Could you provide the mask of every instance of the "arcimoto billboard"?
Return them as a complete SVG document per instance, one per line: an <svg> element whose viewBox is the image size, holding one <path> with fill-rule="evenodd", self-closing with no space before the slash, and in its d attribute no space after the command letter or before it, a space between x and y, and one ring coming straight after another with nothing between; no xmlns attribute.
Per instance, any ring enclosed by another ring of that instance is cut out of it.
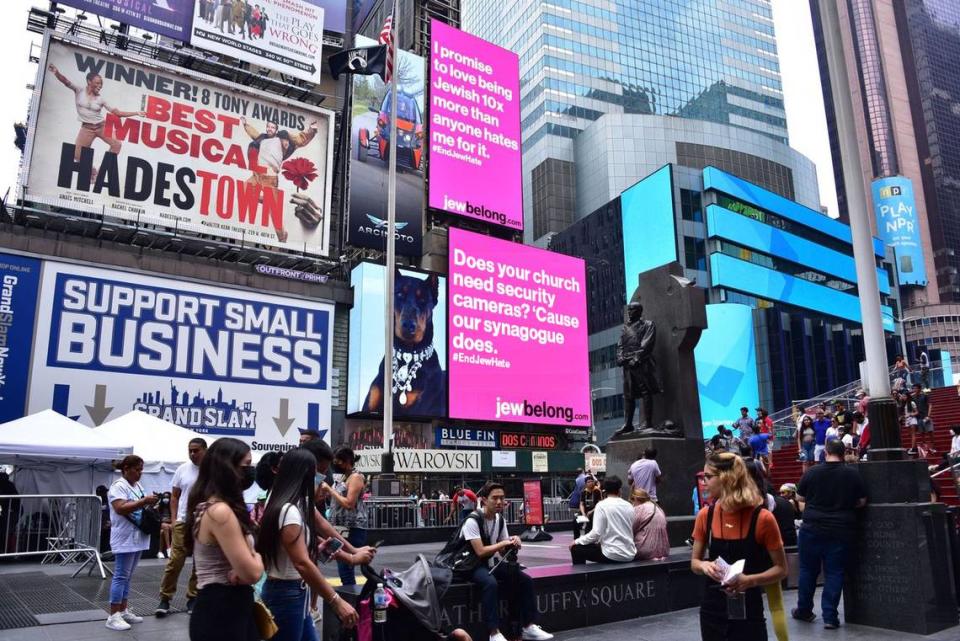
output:
<svg viewBox="0 0 960 641"><path fill-rule="evenodd" d="M516 54L433 19L431 23L430 128L429 206L446 212L519 230L523 229L519 76L519 60Z"/></svg>
<svg viewBox="0 0 960 641"><path fill-rule="evenodd" d="M195 0L164 0L160 2L139 0L58 0L62 4L103 16L108 19L127 24L181 41L189 40ZM206 0L199 0L201 4Z"/></svg>
<svg viewBox="0 0 960 641"><path fill-rule="evenodd" d="M68 42L50 39L47 45L27 150L28 166L23 183L25 200L102 214L126 220L319 255L328 254L332 158L332 112L309 108L218 81L201 79L176 68L143 64Z"/></svg>
<svg viewBox="0 0 960 641"><path fill-rule="evenodd" d="M325 10L315 2L304 0L258 0L254 2L237 0L230 2L197 0L195 9L190 41L192 45L233 57L311 82L319 82L321 76L322 50Z"/></svg>
<svg viewBox="0 0 960 641"><path fill-rule="evenodd" d="M582 260L453 228L449 230L450 417L465 419L559 425L589 426L591 405L587 345L585 268Z"/></svg>
<svg viewBox="0 0 960 641"><path fill-rule="evenodd" d="M354 291L354 306L350 314L349 366L347 414L371 416L382 415L384 382L392 379L394 414L395 418L441 418L447 415L447 341L446 317L447 301L446 278L434 274L404 269L397 269L394 288L395 308L393 328L393 354L385 369L384 348L384 266L362 262L352 271L351 281Z"/></svg>
<svg viewBox="0 0 960 641"><path fill-rule="evenodd" d="M352 76L353 87L348 234L348 243L354 246L384 251L386 247L388 172L390 149L390 87L377 75L357 75ZM419 258L422 253L422 237L424 190L423 156L425 124L423 120L424 96L424 59L409 52L399 50L397 67L398 89L397 127L400 134L397 159L396 220L395 245L397 254ZM374 40L358 35L355 39L355 47L369 47L378 44Z"/></svg>
<svg viewBox="0 0 960 641"><path fill-rule="evenodd" d="M331 409L332 332L334 311L332 304L229 289L135 273L44 261L40 293L43 304L39 309L34 337L28 412L52 408L83 423L96 425L136 409L202 433L239 436L261 451L298 442L297 427L329 428Z"/></svg>

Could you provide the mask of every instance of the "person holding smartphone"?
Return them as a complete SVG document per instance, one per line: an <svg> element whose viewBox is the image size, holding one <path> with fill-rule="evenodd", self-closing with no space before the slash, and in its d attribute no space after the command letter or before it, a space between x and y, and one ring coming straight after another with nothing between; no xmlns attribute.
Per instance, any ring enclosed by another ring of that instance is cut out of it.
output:
<svg viewBox="0 0 960 641"><path fill-rule="evenodd" d="M189 494L184 542L186 551L193 554L199 592L189 625L190 641L258 641L260 637L254 617L254 584L258 582L264 570L261 555L254 550L253 527L242 493L254 484L255 469L251 464L251 449L246 443L232 437L221 437L210 446L199 467L197 478Z"/></svg>
<svg viewBox="0 0 960 641"><path fill-rule="evenodd" d="M323 576L316 565L320 554L317 527L311 527L311 517L315 509L315 490L316 460L313 454L304 449L297 448L286 453L281 460L263 516L257 545L257 549L263 557L268 577L262 589L261 598L273 614L278 627L274 641L317 641L316 630L308 608L308 592L320 595L333 609L344 628L353 628L357 622L357 613L352 606L339 597Z"/></svg>
<svg viewBox="0 0 960 641"><path fill-rule="evenodd" d="M140 482L145 462L138 455L128 455L116 466L122 476L110 486L108 497L110 508L110 544L115 556L115 565L110 590L110 615L106 621L106 628L116 631L130 630L132 624L141 623L143 619L128 609L128 597L132 575L140 560L143 553L150 546L150 537L138 527L144 508L155 505L158 501L158 495L147 495Z"/></svg>

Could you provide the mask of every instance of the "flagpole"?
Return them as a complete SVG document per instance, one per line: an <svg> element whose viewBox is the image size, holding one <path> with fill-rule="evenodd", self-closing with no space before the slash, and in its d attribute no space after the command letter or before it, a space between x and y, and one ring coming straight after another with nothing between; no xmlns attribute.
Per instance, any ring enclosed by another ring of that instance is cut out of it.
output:
<svg viewBox="0 0 960 641"><path fill-rule="evenodd" d="M384 454L382 472L393 473L392 451L393 447L393 369L394 304L395 263L396 183L396 161L398 149L397 112L399 65L397 50L399 21L397 0L393 0L390 41L389 45L392 55L388 56L388 62L392 59L393 67L391 74L391 97L387 218L385 273L384 392L383 418Z"/></svg>

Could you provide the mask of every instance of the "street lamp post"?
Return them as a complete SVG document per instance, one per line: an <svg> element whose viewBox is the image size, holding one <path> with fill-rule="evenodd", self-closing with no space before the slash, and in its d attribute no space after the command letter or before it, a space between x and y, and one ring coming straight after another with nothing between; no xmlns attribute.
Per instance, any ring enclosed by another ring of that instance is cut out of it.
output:
<svg viewBox="0 0 960 641"><path fill-rule="evenodd" d="M595 445L597 440L596 437L595 416L592 407L591 409L590 441L590 443ZM596 392L605 391L616 391L616 388L606 386L598 387L590 389L592 403L597 399Z"/></svg>

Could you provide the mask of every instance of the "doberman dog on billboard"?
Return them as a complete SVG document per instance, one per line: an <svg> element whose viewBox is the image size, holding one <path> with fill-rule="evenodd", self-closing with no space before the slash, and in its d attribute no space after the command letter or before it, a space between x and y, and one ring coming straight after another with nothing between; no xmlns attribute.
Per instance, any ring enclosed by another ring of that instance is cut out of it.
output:
<svg viewBox="0 0 960 641"><path fill-rule="evenodd" d="M394 415L398 417L433 417L446 415L447 407L446 374L442 367L434 345L434 325L433 312L437 305L439 292L439 279L434 273L423 279L404 275L397 271L395 279L392 370ZM371 385L362 409L362 413L379 413L383 410L385 358L380 365L378 373Z"/></svg>

